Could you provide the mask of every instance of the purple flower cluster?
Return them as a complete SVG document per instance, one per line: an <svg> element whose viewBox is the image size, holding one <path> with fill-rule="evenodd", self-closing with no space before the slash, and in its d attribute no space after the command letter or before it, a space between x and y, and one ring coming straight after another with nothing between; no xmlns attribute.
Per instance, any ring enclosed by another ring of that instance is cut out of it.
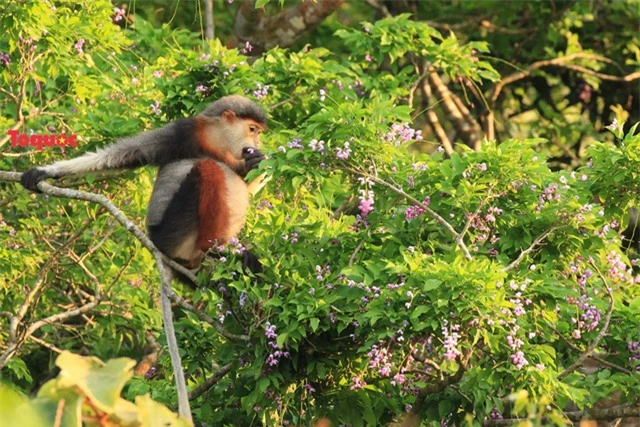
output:
<svg viewBox="0 0 640 427"><path fill-rule="evenodd" d="M420 130L416 130L410 127L407 122L400 124L395 124L395 123L391 125L391 131L390 131L384 135L384 140L389 143L393 144L396 147L403 143L413 140L422 140L422 133Z"/></svg>
<svg viewBox="0 0 640 427"><path fill-rule="evenodd" d="M83 38L80 38L74 45L74 47L77 51L79 53L83 53L83 48L85 41Z"/></svg>
<svg viewBox="0 0 640 427"><path fill-rule="evenodd" d="M253 49L253 47L250 43L249 41L246 41L244 46L241 51L242 53L246 55L250 53Z"/></svg>
<svg viewBox="0 0 640 427"><path fill-rule="evenodd" d="M350 390L362 389L363 388L368 384L358 376L355 376L351 378L353 383L352 386L351 385Z"/></svg>
<svg viewBox="0 0 640 427"><path fill-rule="evenodd" d="M633 342L629 342L627 347L630 352L631 352L631 356L629 359L632 365L636 365L635 369L640 372L640 363L638 363L640 360L640 342L638 341L631 341Z"/></svg>
<svg viewBox="0 0 640 427"><path fill-rule="evenodd" d="M470 229L474 230L478 232L473 239L473 244L483 244L488 241L490 244L494 244L498 242L499 238L495 233L495 224L497 217L503 213L503 210L497 207L491 206L487 208L486 213L475 214L473 213L468 213L467 216L470 220Z"/></svg>
<svg viewBox="0 0 640 427"><path fill-rule="evenodd" d="M348 141L344 143L343 147L340 147L336 148L336 156L340 159L348 159L350 154L351 154L352 150L350 148L349 143Z"/></svg>
<svg viewBox="0 0 640 427"><path fill-rule="evenodd" d="M262 210L269 209L273 208L273 205L269 200L263 199L262 198L256 207L256 209L260 211Z"/></svg>
<svg viewBox="0 0 640 427"><path fill-rule="evenodd" d="M506 308L502 308L502 314L506 316L506 320L500 320L500 324L510 329L506 339L507 345L512 352L510 359L517 369L521 369L529 364L522 349L524 341L517 336L520 330L520 326L516 324L517 318L522 316L527 313L525 307L533 302L529 299L524 299L522 292L526 291L527 285L532 281L525 279L524 283L519 285L514 280L509 283L510 290L515 291L513 298L508 301L514 306L513 311ZM535 337L535 333L531 333L530 338Z"/></svg>
<svg viewBox="0 0 640 427"><path fill-rule="evenodd" d="M256 89L252 93L253 96L258 99L262 99L268 95L269 90L270 86L266 85L262 86L262 84L258 83L256 85Z"/></svg>
<svg viewBox="0 0 640 427"><path fill-rule="evenodd" d="M241 308L244 308L248 299L248 298L245 292L244 291L240 293L239 298L239 304Z"/></svg>
<svg viewBox="0 0 640 427"><path fill-rule="evenodd" d="M276 326L271 324L270 322L266 322L265 335L268 339L268 346L275 350L267 356L266 362L270 367L274 366L278 364L281 358L289 358L290 354L286 351L282 351L277 345L276 341L278 337L276 330Z"/></svg>
<svg viewBox="0 0 640 427"><path fill-rule="evenodd" d="M423 214L425 211L421 206L413 205L406 208L404 215L405 215L405 219L408 221L412 220ZM424 206L429 206L430 202L430 197L426 197L423 202Z"/></svg>
<svg viewBox="0 0 640 427"><path fill-rule="evenodd" d="M634 278L632 269L627 266L622 260L622 257L620 253L612 251L607 254L606 259L609 265L608 275L615 282L640 283L640 274Z"/></svg>
<svg viewBox="0 0 640 427"><path fill-rule="evenodd" d="M210 88L202 83L201 82L196 86L195 91L197 93L207 94L210 92Z"/></svg>
<svg viewBox="0 0 640 427"><path fill-rule="evenodd" d="M370 212L374 211L374 197L375 195L373 191L369 190L360 190L360 194L359 199L360 200L358 208L360 211L362 216L366 218Z"/></svg>
<svg viewBox="0 0 640 427"><path fill-rule="evenodd" d="M282 235L282 239L286 241L288 241L293 244L298 242L298 233L296 232L294 232L290 234L292 235L284 234Z"/></svg>
<svg viewBox="0 0 640 427"><path fill-rule="evenodd" d="M328 265L324 266L326 267L319 266L321 265L316 265L315 268L316 274L316 278L319 282L323 280L330 275L331 271L330 270L330 266Z"/></svg>
<svg viewBox="0 0 640 427"><path fill-rule="evenodd" d="M151 110L153 114L159 115L163 112L162 111L159 107L160 107L160 102L158 101L156 101L152 104L150 104Z"/></svg>
<svg viewBox="0 0 640 427"><path fill-rule="evenodd" d="M369 368L377 371L381 376L386 377L391 376L392 363L391 362L391 355L387 347L383 347L380 341L380 346L375 344L371 346L371 350L366 354L369 359Z"/></svg>
<svg viewBox="0 0 640 427"><path fill-rule="evenodd" d="M553 183L545 188L539 196L538 205L534 210L536 212L540 212L546 203L554 200L559 202L561 199L561 194L559 191L559 187L557 183Z"/></svg>
<svg viewBox="0 0 640 427"><path fill-rule="evenodd" d="M304 148L302 144L301 145L302 139L300 138L296 138L291 141L287 142L287 147L291 149L302 149Z"/></svg>
<svg viewBox="0 0 640 427"><path fill-rule="evenodd" d="M0 64L6 67L10 64L10 55L6 53L0 52Z"/></svg>
<svg viewBox="0 0 640 427"><path fill-rule="evenodd" d="M114 22L118 22L124 19L126 14L126 13L125 9L116 7L114 7L114 15L113 20Z"/></svg>
<svg viewBox="0 0 640 427"><path fill-rule="evenodd" d="M326 154L325 153L324 141L322 140L313 139L309 144L309 148L314 151L316 151L322 154Z"/></svg>
<svg viewBox="0 0 640 427"><path fill-rule="evenodd" d="M445 358L450 361L455 360L462 353L457 349L458 341L461 336L458 332L460 329L460 324L454 324L448 327L448 321L444 320L444 325L441 330L443 335L443 346L445 350L444 355Z"/></svg>
<svg viewBox="0 0 640 427"><path fill-rule="evenodd" d="M238 255L242 255L246 250L246 248L237 238L233 237L228 240L227 247L230 250L235 254Z"/></svg>

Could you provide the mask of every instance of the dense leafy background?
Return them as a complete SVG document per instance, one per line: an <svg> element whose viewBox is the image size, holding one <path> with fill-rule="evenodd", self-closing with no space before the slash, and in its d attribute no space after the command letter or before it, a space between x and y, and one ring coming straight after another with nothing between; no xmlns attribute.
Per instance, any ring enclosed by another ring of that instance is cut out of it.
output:
<svg viewBox="0 0 640 427"><path fill-rule="evenodd" d="M620 234L640 196L640 139L630 126L639 119L637 82L632 73L640 64L637 29L638 7L632 2L348 2L290 47L276 47L257 55L242 41L233 48L233 21L240 4L215 1L217 40L202 41L199 3L141 2L123 6L101 1L11 2L0 7L0 21L7 32L0 37L0 169L17 170L71 156L199 111L218 97L236 92L251 97L268 109L270 129L264 143L270 158L260 165L269 181L257 198L239 243L208 263L196 291L176 285L183 296L234 334L246 335L249 342L227 339L192 312L175 307L177 333L191 390L216 373L230 371L192 402L196 422L206 425L307 425L324 416L338 424L375 425L402 419L407 411L419 412L427 425L473 423L518 416L564 424L563 411L618 404L639 405L640 290L637 251L622 246ZM131 401L145 393L173 408L175 401L173 377L160 320L157 275L152 256L101 208L88 203L31 195L14 183L0 183L0 346L3 380L28 394L56 375L56 353L65 350L106 359L126 356L144 362L122 392ZM155 170L143 170L65 179L58 183L104 194L142 227ZM11 146L10 128L25 133L77 134L80 146L39 150ZM246 245L261 258L265 271L259 278L241 274L239 254ZM26 339L20 338L30 325L95 300L98 304L80 315L44 323ZM452 92L467 128L460 127L434 77ZM433 113L456 151L443 150L428 113ZM272 2L266 10L272 15L291 5ZM481 140L493 121L495 141ZM15 335L10 333L10 319L21 313ZM587 350L598 359L580 360Z"/></svg>

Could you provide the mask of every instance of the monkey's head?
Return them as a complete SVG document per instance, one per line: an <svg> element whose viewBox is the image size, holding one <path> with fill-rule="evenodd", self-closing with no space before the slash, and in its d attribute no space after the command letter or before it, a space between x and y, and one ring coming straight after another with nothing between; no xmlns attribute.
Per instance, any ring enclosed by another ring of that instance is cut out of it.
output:
<svg viewBox="0 0 640 427"><path fill-rule="evenodd" d="M266 115L263 109L256 103L242 96L236 95L230 95L222 98L211 104L198 116L201 122L205 124L204 133L200 139L203 149L229 164L235 163L230 159L234 158L236 163L242 161L245 157L246 149L258 149L260 145L260 135L266 128Z"/></svg>

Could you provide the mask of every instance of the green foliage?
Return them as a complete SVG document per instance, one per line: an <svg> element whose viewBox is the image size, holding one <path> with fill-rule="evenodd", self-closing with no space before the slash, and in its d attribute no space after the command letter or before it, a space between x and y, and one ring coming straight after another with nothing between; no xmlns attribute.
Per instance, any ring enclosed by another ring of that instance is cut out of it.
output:
<svg viewBox="0 0 640 427"><path fill-rule="evenodd" d="M3 95L0 129L79 134L78 149L28 151L18 146L0 160L3 169L23 170L32 163L46 163L197 112L212 100L233 92L253 97L268 109L270 129L263 144L269 156L252 176L264 173L268 182L255 199L244 233L201 271L198 290L179 289L188 300L233 333L246 335L249 342L228 340L193 313L174 307L181 356L191 391L230 363L233 368L193 403L195 421L210 425L308 425L325 416L338 425L379 425L401 419L411 406L430 424L479 424L497 414L566 423L562 413L569 402L586 409L617 392L622 403L637 403L640 308L637 255L620 250L619 228L628 207L639 204L640 141L635 127L624 129L621 107L611 135L598 133L615 98L598 104L598 119L566 97L572 84L545 68L533 73L534 86L514 86L495 104L499 138L472 151L461 144L449 158L437 150L431 137L421 135L412 104L421 75L415 58L427 59L436 71L487 94L499 75L513 71L494 58L523 62L579 52L596 42L599 19L580 1L558 18L550 3L502 2L494 23L498 28L523 15L547 31L544 42L491 32L484 26L468 31L472 41L403 14L373 22L342 25L322 43L293 50L274 48L255 60L217 40L205 43L188 30L153 26L140 15L124 30L113 23L111 2L11 2L0 14L7 35L0 38L0 52L10 54L10 63L0 69ZM31 392L55 369L50 351L41 344L108 359L127 355L139 359L164 343L157 301L158 281L151 255L99 208L85 203L27 195L17 184L0 185L0 281L0 352L6 354L11 316L26 307L21 329L98 297L100 302L90 312L41 326L4 365L2 375L15 386ZM129 359L115 359L105 365L64 352L57 362L62 374L41 387L36 398L28 401L6 388L1 389L2 412L29 425L52 425L63 398L63 425L102 414L125 425L180 421L149 399L172 405L176 398L169 356L161 351L156 366L143 377L131 377ZM154 174L146 170L62 181L105 194L141 226ZM626 52L628 65L637 64L637 36L623 28L602 36ZM565 371L597 340L596 353L608 362L607 368ZM240 255L247 245L262 260L264 272L257 277L242 274ZM557 156L582 139L587 149L561 169ZM418 2L416 12L450 13L450 3ZM458 5L465 16L481 16L487 2L466 1ZM638 15L624 2L616 2L614 21ZM601 61L581 57L579 66L606 72ZM515 49L515 39L532 49ZM587 78L595 89L600 80Z"/></svg>
<svg viewBox="0 0 640 427"><path fill-rule="evenodd" d="M61 369L58 377L44 384L34 399L27 399L6 385L0 385L0 415L3 421L13 426L72 426L95 425L132 426L184 426L188 425L165 407L144 396L137 397L134 404L121 398L122 388L132 375L131 370L135 364L133 360L124 358L114 359L104 364L97 359L89 357L83 357L64 352L57 358L56 365Z"/></svg>

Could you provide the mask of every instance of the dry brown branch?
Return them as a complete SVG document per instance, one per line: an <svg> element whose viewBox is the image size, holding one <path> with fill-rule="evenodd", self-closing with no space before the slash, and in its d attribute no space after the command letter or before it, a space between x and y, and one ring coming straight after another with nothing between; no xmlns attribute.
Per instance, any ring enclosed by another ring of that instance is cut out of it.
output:
<svg viewBox="0 0 640 427"><path fill-rule="evenodd" d="M608 58L585 52L579 52L553 59L536 61L524 70L517 72L506 77L496 84L492 91L490 99L492 103L495 103L504 87L509 84L527 77L534 71L541 68L552 66L561 66L566 68L573 67L578 67L581 72L597 73L596 72L574 64L565 64L576 59L590 59L602 62L611 62ZM609 80L615 77L614 81L629 82L640 78L640 72L635 72L623 77L619 77L604 75Z"/></svg>
<svg viewBox="0 0 640 427"><path fill-rule="evenodd" d="M569 420L574 422L578 422L582 420L586 420L609 421L624 418L636 417L640 416L640 406L634 405L621 405L613 407L601 409L597 408L593 408L580 411L565 412L563 415ZM496 420L487 420L483 422L483 426L490 427L508 426L516 424L524 420L522 419L498 419ZM549 420L543 417L542 422L549 422Z"/></svg>
<svg viewBox="0 0 640 427"><path fill-rule="evenodd" d="M431 70L428 77L430 85L432 89L442 101L442 106L455 129L469 147L475 148L480 143L482 134L482 130L479 124L466 108L462 110L458 107L463 103L455 101L456 95L452 93L442 80L436 71Z"/></svg>
<svg viewBox="0 0 640 427"><path fill-rule="evenodd" d="M422 94L422 101L423 109L428 122L432 129L434 134L446 153L447 157L450 157L453 153L453 145L449 139L443 127L438 118L433 106L429 105L433 97L432 90L428 80L425 78L420 80L420 86Z"/></svg>

